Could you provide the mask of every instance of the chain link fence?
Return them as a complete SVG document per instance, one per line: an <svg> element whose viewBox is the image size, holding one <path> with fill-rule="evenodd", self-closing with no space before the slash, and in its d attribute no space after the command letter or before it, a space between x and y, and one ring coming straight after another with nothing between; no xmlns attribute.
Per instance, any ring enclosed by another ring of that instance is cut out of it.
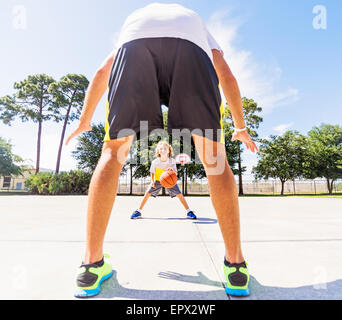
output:
<svg viewBox="0 0 342 320"><path fill-rule="evenodd" d="M327 194L328 192L327 181L323 179L316 179L314 180L298 180L285 182L284 187L284 194ZM265 181L243 180L243 194L268 194L273 195L281 194L281 188L282 186L280 181L273 180ZM131 188L129 176L124 176L120 178L118 192L120 194L130 194L137 195L145 193L150 183L150 178L133 179L132 192L131 194ZM187 187L183 192L184 194L191 195L209 195L209 188L207 179L198 179L191 181L189 178L186 183ZM338 180L334 182L333 189L333 194L342 193L342 180ZM182 191L182 181L180 179L177 184Z"/></svg>
<svg viewBox="0 0 342 320"><path fill-rule="evenodd" d="M314 180L303 180L287 181L284 185L284 194L328 194L327 180L323 179L316 179ZM259 181L243 179L243 193L247 195L250 194L263 194L276 195L281 193L281 182L278 180ZM133 179L133 183L131 188L130 178L129 174L127 174L119 177L118 193L122 195L141 195L145 193L150 183L150 178ZM192 180L188 179L186 183L187 186L183 193L189 195L209 195L209 188L207 179L198 179ZM8 191L25 192L24 183L24 178L8 178L0 177L0 191ZM334 182L333 189L333 194L342 194L342 179L341 179ZM178 180L178 185L181 190L183 190L182 181ZM236 178L237 186L238 186L237 176ZM163 192L167 194L167 190Z"/></svg>

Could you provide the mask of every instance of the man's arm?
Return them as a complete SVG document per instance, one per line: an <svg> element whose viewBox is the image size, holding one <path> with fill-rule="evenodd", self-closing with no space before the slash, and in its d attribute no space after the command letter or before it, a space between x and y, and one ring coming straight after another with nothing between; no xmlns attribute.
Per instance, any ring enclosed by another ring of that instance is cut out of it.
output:
<svg viewBox="0 0 342 320"><path fill-rule="evenodd" d="M235 128L240 129L244 128L246 126L244 121L242 103L240 91L238 84L236 80L224 58L221 52L216 49L212 50L213 56L214 64L219 80L222 89L227 101L232 114L233 119Z"/></svg>
<svg viewBox="0 0 342 320"><path fill-rule="evenodd" d="M97 105L98 104L107 88L108 83L111 70L114 60L114 52L112 52L103 62L101 66L97 70L93 79L90 83L86 95L84 105L80 119L81 122L86 122L90 123L92 117Z"/></svg>
<svg viewBox="0 0 342 320"><path fill-rule="evenodd" d="M88 87L85 98L84 104L80 118L79 127L70 135L66 141L66 146L71 139L83 132L91 130L91 120L95 110L98 104L106 90L108 83L112 66L114 62L115 56L114 50L103 62L101 66L97 70L94 76Z"/></svg>
<svg viewBox="0 0 342 320"><path fill-rule="evenodd" d="M239 87L237 82L222 54L218 49L212 49L214 65L219 81L231 111L234 123L235 129L242 129L246 127L243 115L243 109L241 96ZM246 130L241 132L234 132L233 136L232 141L239 140L245 144L247 148L253 152L259 150Z"/></svg>

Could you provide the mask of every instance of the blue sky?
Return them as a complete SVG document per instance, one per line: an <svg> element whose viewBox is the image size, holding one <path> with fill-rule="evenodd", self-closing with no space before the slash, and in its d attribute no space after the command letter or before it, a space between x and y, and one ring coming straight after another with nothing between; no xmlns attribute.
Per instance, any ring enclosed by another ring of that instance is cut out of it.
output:
<svg viewBox="0 0 342 320"><path fill-rule="evenodd" d="M303 0L299 1L287 0L252 0L238 1L228 0L190 1L158 1L166 3L179 3L199 13L225 52L226 59L238 81L243 95L255 99L264 110L262 114L264 120L259 129L260 138L273 134L280 134L287 128L305 133L320 122L342 125L342 109L340 94L342 87L342 46L341 42L342 26L341 18L342 10L342 2L338 0ZM31 74L45 73L57 79L68 73L81 73L91 79L96 69L111 50L122 24L129 13L154 1L76 0L71 1L59 0L20 0L2 0L0 6L0 33L3 46L0 52L0 97L12 93L13 83L24 79ZM0 136L13 141L15 153L25 158L35 159L36 134L37 130L34 124L17 121L10 127L0 124ZM47 121L43 127L41 167L54 169L61 126ZM323 5L327 11L327 30L317 30L313 28L313 8L317 5ZM76 141L64 148L61 169L68 170L76 167L76 163L70 155L75 146ZM93 119L96 122L104 122L105 110L104 98L98 106ZM17 9L26 11L26 27L21 29L16 28ZM243 158L249 169L256 163L256 155L246 151ZM77 126L76 121L67 129L67 133Z"/></svg>

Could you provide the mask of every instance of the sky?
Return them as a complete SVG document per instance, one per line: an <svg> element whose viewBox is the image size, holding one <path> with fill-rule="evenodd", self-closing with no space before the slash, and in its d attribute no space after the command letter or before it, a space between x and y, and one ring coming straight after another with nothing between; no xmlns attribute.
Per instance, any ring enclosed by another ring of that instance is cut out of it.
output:
<svg viewBox="0 0 342 320"><path fill-rule="evenodd" d="M163 3L178 3L197 12L202 18L224 52L225 58L238 82L242 95L255 100L263 110L259 115L264 118L257 132L261 138L283 133L287 130L296 130L305 135L312 127L325 123L342 125L342 108L340 96L342 89L342 21L342 0L246 0L242 1L230 0L203 0L165 1L159 0ZM83 0L15 0L0 0L0 32L2 47L0 51L0 97L14 93L13 83L24 80L28 75L44 73L57 80L69 73L80 73L91 79L103 60L112 50L124 21L131 12L155 1ZM0 123L0 136L12 142L14 153L35 164L37 124L15 120L10 127ZM62 128L62 123L44 122L43 127L41 157L41 168L55 169L59 140ZM77 164L71 153L75 148L77 142L75 138L69 145L63 148L61 170L75 169ZM258 159L255 153L245 150L242 157L248 175ZM93 118L94 123L105 122L105 96L98 105ZM67 136L78 126L76 121L67 128Z"/></svg>

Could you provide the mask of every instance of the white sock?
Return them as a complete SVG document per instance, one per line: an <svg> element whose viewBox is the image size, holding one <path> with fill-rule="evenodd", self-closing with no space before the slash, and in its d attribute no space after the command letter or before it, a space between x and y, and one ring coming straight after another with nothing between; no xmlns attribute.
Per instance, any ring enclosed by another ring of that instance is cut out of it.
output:
<svg viewBox="0 0 342 320"><path fill-rule="evenodd" d="M141 212L141 210L139 209L135 210L138 211L140 214Z"/></svg>
<svg viewBox="0 0 342 320"><path fill-rule="evenodd" d="M187 212L188 213L192 211L191 209L188 209Z"/></svg>

